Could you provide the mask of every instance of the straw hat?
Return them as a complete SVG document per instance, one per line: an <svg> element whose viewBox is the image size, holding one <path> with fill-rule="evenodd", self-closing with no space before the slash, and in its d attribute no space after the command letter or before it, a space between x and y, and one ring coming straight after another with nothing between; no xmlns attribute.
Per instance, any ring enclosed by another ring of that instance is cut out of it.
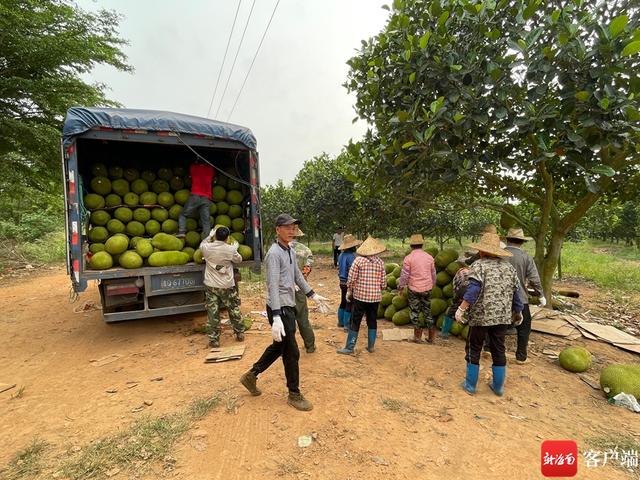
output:
<svg viewBox="0 0 640 480"><path fill-rule="evenodd" d="M412 234L409 240L409 244L412 245L422 245L424 244L424 240L421 234Z"/></svg>
<svg viewBox="0 0 640 480"><path fill-rule="evenodd" d="M534 240L532 239L534 238L525 236L523 232L523 229L519 228L510 228L505 236L506 239L516 239L526 241Z"/></svg>
<svg viewBox="0 0 640 480"><path fill-rule="evenodd" d="M365 241L362 244L356 251L359 255L364 256L369 256L376 255L385 251L386 247L383 243L376 239L370 236L369 235Z"/></svg>
<svg viewBox="0 0 640 480"><path fill-rule="evenodd" d="M352 235L347 233L344 237L343 242L338 249L341 250L345 250L361 245L363 242L359 240Z"/></svg>
<svg viewBox="0 0 640 480"><path fill-rule="evenodd" d="M498 233L497 230L496 226L493 224L485 224L481 232L481 234L489 233L496 234Z"/></svg>
<svg viewBox="0 0 640 480"><path fill-rule="evenodd" d="M295 235L296 237L300 237L305 236L304 232L301 230L299 226L297 226L297 230Z"/></svg>
<svg viewBox="0 0 640 480"><path fill-rule="evenodd" d="M470 248L496 256L503 257L509 257L513 254L501 248L500 243L500 239L498 235L493 233L484 233L478 243L473 243L468 245L469 249Z"/></svg>

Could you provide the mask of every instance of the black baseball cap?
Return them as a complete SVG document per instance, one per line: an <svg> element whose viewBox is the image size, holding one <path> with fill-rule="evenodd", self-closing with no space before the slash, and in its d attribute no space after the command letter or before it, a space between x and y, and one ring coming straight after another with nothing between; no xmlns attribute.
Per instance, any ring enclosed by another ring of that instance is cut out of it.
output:
<svg viewBox="0 0 640 480"><path fill-rule="evenodd" d="M297 225L301 223L301 221L297 219L294 218L288 214L280 214L276 219L275 225L276 227L281 226L295 224Z"/></svg>

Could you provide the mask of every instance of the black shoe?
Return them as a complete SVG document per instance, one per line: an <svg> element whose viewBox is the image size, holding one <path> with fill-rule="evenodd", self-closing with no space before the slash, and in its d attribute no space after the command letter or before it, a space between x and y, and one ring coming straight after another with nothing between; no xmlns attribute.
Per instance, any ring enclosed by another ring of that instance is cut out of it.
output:
<svg viewBox="0 0 640 480"><path fill-rule="evenodd" d="M242 332L237 332L235 335L236 340L239 342L243 342L245 338L244 333Z"/></svg>
<svg viewBox="0 0 640 480"><path fill-rule="evenodd" d="M306 353L310 354L315 352L316 350L315 344L314 346L312 346L308 348L306 348Z"/></svg>
<svg viewBox="0 0 640 480"><path fill-rule="evenodd" d="M257 387L257 377L254 372L250 370L241 376L240 383L254 396L258 396L262 393Z"/></svg>
<svg viewBox="0 0 640 480"><path fill-rule="evenodd" d="M210 340L209 343L209 347L214 348L219 348L220 346L220 341L218 340Z"/></svg>

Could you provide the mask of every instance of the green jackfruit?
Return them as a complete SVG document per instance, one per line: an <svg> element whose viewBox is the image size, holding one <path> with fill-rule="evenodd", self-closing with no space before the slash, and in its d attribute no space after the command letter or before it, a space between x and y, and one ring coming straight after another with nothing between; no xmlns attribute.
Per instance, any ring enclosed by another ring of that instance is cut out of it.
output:
<svg viewBox="0 0 640 480"><path fill-rule="evenodd" d="M112 179L119 179L123 177L124 172L122 168L122 167L116 165L108 167L108 171L109 177Z"/></svg>
<svg viewBox="0 0 640 480"><path fill-rule="evenodd" d="M193 260L193 256L195 252L195 249L191 247L186 247L182 249L182 252L187 253L189 256L189 260L187 261L191 262Z"/></svg>
<svg viewBox="0 0 640 480"><path fill-rule="evenodd" d="M137 221L142 223L146 223L151 217L151 213L148 209L144 208L136 208L133 212L133 219Z"/></svg>
<svg viewBox="0 0 640 480"><path fill-rule="evenodd" d="M204 262L203 256L201 251L198 247L194 253L193 257L193 261L198 264L203 264Z"/></svg>
<svg viewBox="0 0 640 480"><path fill-rule="evenodd" d="M94 177L90 182L91 189L97 194L104 196L108 195L111 191L111 181L105 177L100 176L98 177Z"/></svg>
<svg viewBox="0 0 640 480"><path fill-rule="evenodd" d="M151 217L155 220L161 223L168 219L169 217L167 210L163 208L157 207L152 209L151 213Z"/></svg>
<svg viewBox="0 0 640 480"><path fill-rule="evenodd" d="M142 223L134 220L126 224L126 233L131 236L141 236L145 234L145 225Z"/></svg>
<svg viewBox="0 0 640 480"><path fill-rule="evenodd" d="M112 191L122 197L130 191L129 183L124 179L120 178L112 181L112 186L111 184Z"/></svg>
<svg viewBox="0 0 640 480"><path fill-rule="evenodd" d="M185 240L185 244L189 247L196 248L200 245L201 239L200 234L194 231L190 231L186 233Z"/></svg>
<svg viewBox="0 0 640 480"><path fill-rule="evenodd" d="M149 189L148 185L146 181L140 178L133 180L130 186L132 192L138 194L136 195L141 195L149 190Z"/></svg>
<svg viewBox="0 0 640 480"><path fill-rule="evenodd" d="M131 221L133 217L133 213L131 209L127 207L118 207L114 212L114 217L124 223Z"/></svg>
<svg viewBox="0 0 640 480"><path fill-rule="evenodd" d="M90 242L95 243L103 243L109 236L109 232L106 227L97 226L90 229L88 235Z"/></svg>
<svg viewBox="0 0 640 480"><path fill-rule="evenodd" d="M156 234L161 231L161 225L157 220L151 219L152 220L148 220L145 224L145 230L148 235L152 236Z"/></svg>
<svg viewBox="0 0 640 480"><path fill-rule="evenodd" d="M227 190L239 190L242 188L242 184L239 182L233 179L229 178L226 186ZM235 177L239 176L238 175L237 172L229 170L227 172Z"/></svg>
<svg viewBox="0 0 640 480"><path fill-rule="evenodd" d="M240 244L244 244L245 240L245 237L243 233L239 232L232 232L230 236L234 238Z"/></svg>
<svg viewBox="0 0 640 480"><path fill-rule="evenodd" d="M408 306L408 302L407 298L401 295L397 295L393 297L392 302L393 305L396 309L396 311L399 311L404 308Z"/></svg>
<svg viewBox="0 0 640 480"><path fill-rule="evenodd" d="M146 170L141 173L141 178L147 182L147 184L152 184L152 182L156 179L156 175L154 171Z"/></svg>
<svg viewBox="0 0 640 480"><path fill-rule="evenodd" d="M180 166L176 166L178 167L173 167L172 170L173 175L181 177L185 177L187 175L187 171L184 167Z"/></svg>
<svg viewBox="0 0 640 480"><path fill-rule="evenodd" d="M228 227L226 228L231 228L232 224L231 218L226 215L218 215L215 220L215 224L218 225L222 225Z"/></svg>
<svg viewBox="0 0 640 480"><path fill-rule="evenodd" d="M437 285L443 287L451 282L452 280L451 276L445 271L441 271L437 273L436 277L436 281Z"/></svg>
<svg viewBox="0 0 640 480"><path fill-rule="evenodd" d="M399 267L400 266L396 263L385 263L385 272L387 275L392 273L394 270L395 269Z"/></svg>
<svg viewBox="0 0 640 480"><path fill-rule="evenodd" d="M89 251L93 253L98 253L96 252L104 251L105 247L103 243L92 243L89 247Z"/></svg>
<svg viewBox="0 0 640 480"><path fill-rule="evenodd" d="M141 194L140 193L139 200L140 204L145 205L156 205L157 203L157 194L153 192L145 192Z"/></svg>
<svg viewBox="0 0 640 480"><path fill-rule="evenodd" d="M600 384L607 397L613 397L619 393L624 392L634 396L640 401L640 364L611 364L602 369L600 376Z"/></svg>
<svg viewBox="0 0 640 480"><path fill-rule="evenodd" d="M226 190L222 185L218 184L219 185L214 186L212 190L212 201L214 202L218 202L223 201L226 197Z"/></svg>
<svg viewBox="0 0 640 480"><path fill-rule="evenodd" d="M210 206L210 215L215 216L217 213L217 204L212 202Z"/></svg>
<svg viewBox="0 0 640 480"><path fill-rule="evenodd" d="M392 303L385 310L384 318L391 321L396 312L396 310Z"/></svg>
<svg viewBox="0 0 640 480"><path fill-rule="evenodd" d="M221 202L217 202L217 214L220 215L226 215L228 212L230 207L229 204L224 201L219 201Z"/></svg>
<svg viewBox="0 0 640 480"><path fill-rule="evenodd" d="M431 296L432 299L436 299L436 298L440 299L444 297L444 294L441 288L437 286L432 287Z"/></svg>
<svg viewBox="0 0 640 480"><path fill-rule="evenodd" d="M110 254L105 251L101 251L93 254L89 263L89 268L96 270L105 270L111 268L113 265L113 260Z"/></svg>
<svg viewBox="0 0 640 480"><path fill-rule="evenodd" d="M395 289L397 286L397 278L392 275L387 275L387 286L390 288Z"/></svg>
<svg viewBox="0 0 640 480"><path fill-rule="evenodd" d="M579 373L588 370L592 364L592 357L590 352L586 348L578 346L564 348L559 355L559 364L567 371Z"/></svg>
<svg viewBox="0 0 640 480"><path fill-rule="evenodd" d="M238 248L238 252L242 257L243 260L246 261L251 259L253 255L253 251L252 251L251 247L250 247L246 245L240 245Z"/></svg>
<svg viewBox="0 0 640 480"><path fill-rule="evenodd" d="M153 252L153 247L151 243L148 239L140 239L135 246L136 252L143 258L149 257Z"/></svg>
<svg viewBox="0 0 640 480"><path fill-rule="evenodd" d="M120 254L126 251L129 245L129 241L127 237L122 235L114 235L106 240L105 245L105 249L109 254L114 255Z"/></svg>
<svg viewBox="0 0 640 480"><path fill-rule="evenodd" d="M228 177L227 177L223 175L216 175L214 182L215 185L219 185L223 187L226 187L228 183Z"/></svg>
<svg viewBox="0 0 640 480"><path fill-rule="evenodd" d="M395 268L391 274L397 279L400 277L401 273L401 267L399 266Z"/></svg>
<svg viewBox="0 0 640 480"><path fill-rule="evenodd" d="M140 173L137 169L131 168L126 168L123 173L124 178L128 181L133 182L140 178Z"/></svg>
<svg viewBox="0 0 640 480"><path fill-rule="evenodd" d="M137 244L140 240L143 240L143 237L139 236L135 236L129 239L129 249L135 249L135 248Z"/></svg>
<svg viewBox="0 0 640 480"><path fill-rule="evenodd" d="M432 298L430 305L430 308L433 319L442 313L447 309L447 303L446 301L442 299Z"/></svg>
<svg viewBox="0 0 640 480"><path fill-rule="evenodd" d="M172 219L168 219L163 222L162 223L162 231L170 234L177 233L179 227L178 222Z"/></svg>
<svg viewBox="0 0 640 480"><path fill-rule="evenodd" d="M186 231L196 231L198 228L198 223L195 219L191 218L187 218L186 221L185 225L186 227Z"/></svg>
<svg viewBox="0 0 640 480"><path fill-rule="evenodd" d="M173 175L173 173L171 169L167 168L160 168L157 172L157 176L161 179L167 181L171 179Z"/></svg>
<svg viewBox="0 0 640 480"><path fill-rule="evenodd" d="M455 320L454 320L451 327L450 332L451 335L457 336L461 335L463 328L464 330L464 325L459 322Z"/></svg>
<svg viewBox="0 0 640 480"><path fill-rule="evenodd" d="M380 304L385 307L391 305L393 300L394 296L391 292L386 292L382 294L382 298Z"/></svg>
<svg viewBox="0 0 640 480"><path fill-rule="evenodd" d="M143 259L136 251L128 250L120 255L118 262L121 267L128 269L134 269L142 267L143 263Z"/></svg>
<svg viewBox="0 0 640 480"><path fill-rule="evenodd" d="M244 229L245 223L243 219L241 218L234 218L231 222L231 229L235 232L242 232Z"/></svg>
<svg viewBox="0 0 640 480"><path fill-rule="evenodd" d="M181 239L175 237L175 236L160 232L154 236L151 242L153 246L161 250L166 251L179 251L184 247L183 242Z"/></svg>
<svg viewBox="0 0 640 480"><path fill-rule="evenodd" d="M160 205L168 209L169 208L175 203L174 197L171 193L167 192L162 192L158 194L158 196L157 200Z"/></svg>
<svg viewBox="0 0 640 480"><path fill-rule="evenodd" d="M454 261L449 264L446 268L446 272L453 277L457 272L461 267L462 269L463 264L457 261Z"/></svg>
<svg viewBox="0 0 640 480"><path fill-rule="evenodd" d="M178 176L173 176L169 181L170 186L173 191L178 191L184 188L184 182L182 178Z"/></svg>
<svg viewBox="0 0 640 480"><path fill-rule="evenodd" d="M174 195L175 202L180 205L184 205L188 199L190 195L190 191L187 189L183 189L176 191Z"/></svg>
<svg viewBox="0 0 640 480"><path fill-rule="evenodd" d="M438 248L436 247L431 247L423 249L434 258L436 257L439 252Z"/></svg>
<svg viewBox="0 0 640 480"><path fill-rule="evenodd" d="M102 196L95 193L90 193L84 196L83 200L85 207L89 210L95 210L103 208L105 205L105 198Z"/></svg>
<svg viewBox="0 0 640 480"><path fill-rule="evenodd" d="M111 218L110 214L106 211L102 210L96 210L91 213L90 218L90 223L93 225L102 226L106 225Z"/></svg>
<svg viewBox="0 0 640 480"><path fill-rule="evenodd" d="M148 258L149 265L155 267L175 265L181 265L186 264L189 260L189 255L181 251L163 251L152 253Z"/></svg>
<svg viewBox="0 0 640 480"><path fill-rule="evenodd" d="M458 255L457 251L450 249L444 249L438 253L434 259L437 267L440 269L446 268L449 264L457 259Z"/></svg>
<svg viewBox="0 0 640 480"><path fill-rule="evenodd" d="M453 283L449 283L442 288L443 295L447 298L451 298L454 296Z"/></svg>
<svg viewBox="0 0 640 480"><path fill-rule="evenodd" d="M105 201L106 207L113 207L121 205L123 203L121 198L118 194L111 193L105 197Z"/></svg>
<svg viewBox="0 0 640 480"><path fill-rule="evenodd" d="M101 163L96 163L92 165L91 169L91 173L93 177L97 177L101 176L104 177L108 176L108 171L105 165Z"/></svg>
<svg viewBox="0 0 640 480"><path fill-rule="evenodd" d="M154 193L159 194L163 192L168 192L170 189L170 187L166 180L158 179L152 183L151 188Z"/></svg>
<svg viewBox="0 0 640 480"><path fill-rule="evenodd" d="M229 190L226 195L226 202L230 205L237 205L241 204L244 196L243 196L242 192L241 192L237 190Z"/></svg>
<svg viewBox="0 0 640 480"><path fill-rule="evenodd" d="M123 200L126 205L130 207L135 207L140 204L139 203L139 196L133 192L129 192L124 195Z"/></svg>
<svg viewBox="0 0 640 480"><path fill-rule="evenodd" d="M230 205L229 210L227 214L230 218L234 219L242 217L243 211L242 207L239 205Z"/></svg>
<svg viewBox="0 0 640 480"><path fill-rule="evenodd" d="M115 218L108 221L106 226L108 231L112 234L125 232L125 226L123 222Z"/></svg>
<svg viewBox="0 0 640 480"><path fill-rule="evenodd" d="M444 321L445 314L442 314L438 316L436 320L436 326L439 330L442 328Z"/></svg>
<svg viewBox="0 0 640 480"><path fill-rule="evenodd" d="M401 326L410 323L410 312L408 308L404 308L404 309L398 311L394 314L392 318L392 322L397 326Z"/></svg>
<svg viewBox="0 0 640 480"><path fill-rule="evenodd" d="M460 334L462 338L466 340L468 337L470 327L469 325L465 325L462 330Z"/></svg>
<svg viewBox="0 0 640 480"><path fill-rule="evenodd" d="M168 212L169 218L176 220L178 220L183 208L182 205L178 204L174 204L169 208Z"/></svg>

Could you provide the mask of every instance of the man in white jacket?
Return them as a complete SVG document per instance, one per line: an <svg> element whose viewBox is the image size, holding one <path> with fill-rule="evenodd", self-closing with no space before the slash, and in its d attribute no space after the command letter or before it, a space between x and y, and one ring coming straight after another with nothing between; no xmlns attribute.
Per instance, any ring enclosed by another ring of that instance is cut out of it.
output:
<svg viewBox="0 0 640 480"><path fill-rule="evenodd" d="M241 318L239 293L235 286L233 264L241 263L242 257L237 251L238 243L231 244L225 243L230 233L227 227L221 226L211 231L211 234L199 245L206 264L204 280L206 304L208 318L207 327L207 332L209 336L209 346L219 348L221 328L219 311L221 307L228 310L231 323L235 333L236 340L243 341L245 328Z"/></svg>

